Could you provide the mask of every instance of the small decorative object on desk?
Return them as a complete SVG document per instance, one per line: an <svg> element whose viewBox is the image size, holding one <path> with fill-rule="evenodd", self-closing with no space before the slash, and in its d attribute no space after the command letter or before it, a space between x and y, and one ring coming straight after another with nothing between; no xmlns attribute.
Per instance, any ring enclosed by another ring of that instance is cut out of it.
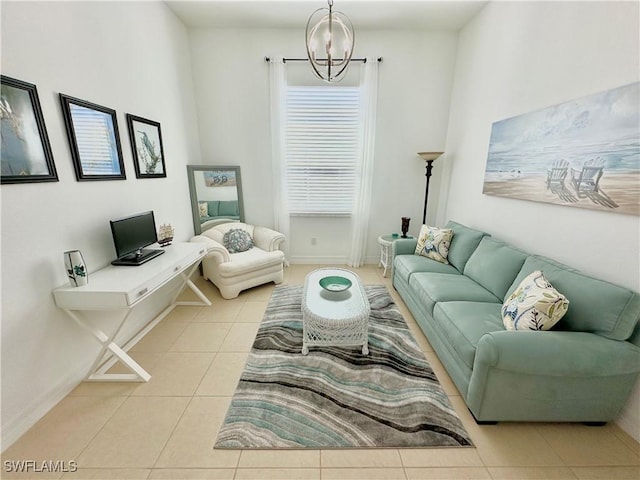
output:
<svg viewBox="0 0 640 480"><path fill-rule="evenodd" d="M174 231L173 227L169 224L165 225L161 225L159 229L158 236L158 244L164 247L171 244L174 237Z"/></svg>
<svg viewBox="0 0 640 480"><path fill-rule="evenodd" d="M70 251L64 252L64 258L65 266L68 278L69 278L70 286L77 287L88 284L88 274L83 256L79 250L74 250Z"/></svg>
<svg viewBox="0 0 640 480"><path fill-rule="evenodd" d="M410 219L409 217L402 217L401 219L402 223L401 227L402 233L402 238L407 238L407 233L409 229L409 225Z"/></svg>

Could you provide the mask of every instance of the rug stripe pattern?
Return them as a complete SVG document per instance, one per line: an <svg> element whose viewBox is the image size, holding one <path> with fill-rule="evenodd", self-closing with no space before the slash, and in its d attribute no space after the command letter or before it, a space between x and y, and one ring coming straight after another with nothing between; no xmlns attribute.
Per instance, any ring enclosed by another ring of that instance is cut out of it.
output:
<svg viewBox="0 0 640 480"><path fill-rule="evenodd" d="M360 347L315 347L305 356L301 355L302 339L301 286L279 286L275 288L214 448L330 448L470 446L472 442L384 285L365 286L371 306L369 329L369 355L363 356Z"/></svg>

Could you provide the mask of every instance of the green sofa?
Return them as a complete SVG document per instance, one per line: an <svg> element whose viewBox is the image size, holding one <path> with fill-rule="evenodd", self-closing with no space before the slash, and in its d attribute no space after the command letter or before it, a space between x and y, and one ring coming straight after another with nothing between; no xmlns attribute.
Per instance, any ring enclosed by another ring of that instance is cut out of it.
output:
<svg viewBox="0 0 640 480"><path fill-rule="evenodd" d="M223 218L223 219L227 219L239 221L240 219L238 201L236 200L220 201L217 200L213 201L200 201L199 204L207 204L206 209L207 215L200 214L200 223L203 224L210 221Z"/></svg>
<svg viewBox="0 0 640 480"><path fill-rule="evenodd" d="M448 256L448 265L414 254L417 239L400 239L394 242L394 261L393 284L410 310L478 422L517 421L581 422L599 424L616 419L626 402L640 371L640 295L625 288L586 275L572 268L545 257L529 254L494 238L488 234L450 221L447 225L454 233ZM570 301L568 312L550 331L507 331L503 325L501 314L502 303L526 276L536 270L542 270L548 281Z"/></svg>

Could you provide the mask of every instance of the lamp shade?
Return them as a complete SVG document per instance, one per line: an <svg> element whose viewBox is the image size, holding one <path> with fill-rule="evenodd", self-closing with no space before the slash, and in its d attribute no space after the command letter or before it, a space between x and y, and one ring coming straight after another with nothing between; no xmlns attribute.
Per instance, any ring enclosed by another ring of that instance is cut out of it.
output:
<svg viewBox="0 0 640 480"><path fill-rule="evenodd" d="M444 152L420 152L416 153L424 160L427 161L431 160L431 161L435 160L441 156Z"/></svg>
<svg viewBox="0 0 640 480"><path fill-rule="evenodd" d="M308 20L306 30L306 42L307 54L314 73L317 77L327 82L337 81L341 80L348 67L353 53L355 37L353 27L348 17L340 12L332 11L333 0L328 0L329 8L322 8L315 11Z"/></svg>

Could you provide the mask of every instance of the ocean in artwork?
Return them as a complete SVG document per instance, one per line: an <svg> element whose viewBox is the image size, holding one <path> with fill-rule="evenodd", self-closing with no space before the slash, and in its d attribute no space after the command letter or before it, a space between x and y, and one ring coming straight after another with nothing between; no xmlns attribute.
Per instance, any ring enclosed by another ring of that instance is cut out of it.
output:
<svg viewBox="0 0 640 480"><path fill-rule="evenodd" d="M640 215L640 81L589 96L495 122L492 127L483 192L487 194L630 214Z"/></svg>

